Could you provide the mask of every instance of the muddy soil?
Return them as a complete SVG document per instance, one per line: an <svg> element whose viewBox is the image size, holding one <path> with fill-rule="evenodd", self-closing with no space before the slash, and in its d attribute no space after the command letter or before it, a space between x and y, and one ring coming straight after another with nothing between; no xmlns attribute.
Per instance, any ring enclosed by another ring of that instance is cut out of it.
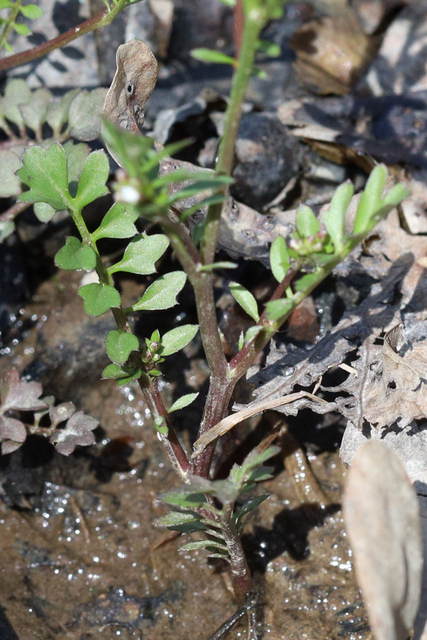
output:
<svg viewBox="0 0 427 640"><path fill-rule="evenodd" d="M23 317L31 317L33 326L11 345L0 362L1 376L12 363L23 371L51 364L50 373L44 376L45 390L61 400L68 398L100 421L97 445L64 458L42 439L31 436L20 450L1 459L2 500L0 504L1 544L2 552L0 590L0 637L4 640L88 640L97 637L154 640L205 640L236 610L225 567L208 561L203 551L180 553L181 539L169 539L171 534L153 527L153 521L167 511L157 498L160 494L179 485L153 429L148 412L136 386L119 388L110 381L98 381L103 365L103 339L105 328L84 317L80 298L74 294L80 275L62 272L41 285ZM339 506L345 471L336 450L319 452L309 454L310 464L330 504L324 509L314 502L301 503L294 479L283 467L283 460L277 459L275 477L258 489L271 497L261 505L243 538L261 597L259 638L327 640L342 638L365 640L371 637L352 566L352 559ZM202 385L207 374L195 356L185 361L184 377L194 385ZM185 443L194 427L190 412L182 421L182 437ZM246 619L229 634L230 640L246 637ZM173 394L174 384L164 381L162 391L167 396Z"/></svg>

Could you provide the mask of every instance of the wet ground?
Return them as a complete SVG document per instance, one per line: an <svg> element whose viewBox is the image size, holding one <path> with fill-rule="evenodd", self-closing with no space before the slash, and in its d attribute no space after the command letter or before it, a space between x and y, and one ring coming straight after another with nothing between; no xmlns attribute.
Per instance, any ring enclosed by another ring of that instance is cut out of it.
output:
<svg viewBox="0 0 427 640"><path fill-rule="evenodd" d="M53 270L53 257L71 231L62 219L42 232L25 213L20 219L18 240L9 242L2 266L7 303L0 313L9 336L0 360L0 380L11 365L44 385L45 394L54 394L58 402L71 402L98 420L97 444L64 458L42 438L31 437L19 451L0 458L0 640L116 640L206 640L237 609L223 565L207 560L205 551L178 553L182 542L152 525L166 510L157 497L178 485L137 387L118 388L114 382L98 380L106 363L104 337L114 326L109 314L89 320L76 293L82 275ZM258 488L268 494L242 538L259 593L259 640L367 640L372 638L354 572L340 507L345 470L338 456L339 430L332 428L338 417L329 415L310 425L305 411L291 421L293 434L306 444L311 467L326 497L325 509L304 489L308 478L288 460L275 460L275 477ZM286 20L274 22L265 36L282 45L281 58L259 61L270 81L253 80L247 100L255 106L245 117L247 131L258 130L263 108L271 117L279 105L302 95L304 99L280 115L274 126L303 127L313 119L312 101L332 117L320 134L339 128L342 144L391 163L406 163L415 139L418 184L425 185L425 114L425 56L406 58L403 52L397 65L394 61L395 43L392 39L358 93L345 99L310 97L296 82L289 62L293 56L286 42L291 33L308 16L306 3L291 3ZM229 9L220 3L176 0L171 40L162 27L160 43L144 35L133 21L119 21L96 42L90 35L79 56L74 46L37 62L28 79L30 86L70 87L77 79L84 86L108 85L114 72L114 50L134 32L153 45L160 60L170 51L150 103L146 125L159 128L158 112L174 108L176 117L162 142L179 137L200 136L199 162L208 166L215 155L224 102L215 92L227 94L230 73L212 65L200 68L184 61L194 46L220 46L231 54L232 26ZM375 253L363 278L352 272L323 287L315 306L310 298L292 319L286 336L298 344L328 331L345 309L360 304L359 294L385 275L376 271L379 263L396 261L402 253L401 235L392 233L394 251ZM277 209L293 207L299 198L318 204L329 200L333 189L348 176L345 168L320 159L306 145L293 140L289 171L272 193L250 194L249 201ZM208 371L195 342L176 361L166 362L161 390L168 403L184 393L206 390ZM139 322L140 336L147 336L160 325L164 332L179 323L196 321L185 289L175 319L170 312L143 316ZM412 89L411 71L421 74L416 89L417 122L404 117L388 121L391 96ZM236 313L219 280L221 328L229 345L235 345L247 319ZM272 286L261 264L244 265L241 279L263 302ZM202 406L196 403L176 416L181 438L187 444L194 439ZM405 225L425 234L425 192L423 186L412 217L407 212ZM124 304L140 296L142 283L122 278L120 283ZM380 146L381 135L369 128L380 120L377 110L386 109L382 127L391 139ZM228 640L247 639L245 619L227 635ZM372 18L375 8L392 3L354 2ZM63 4L50 23L42 19L48 38L64 11ZM306 139L323 140L317 129L296 134ZM291 180L301 173L314 175L296 188ZM410 15L408 25L419 25L422 38L425 21ZM353 166L349 173L360 183L361 172ZM240 403L249 400L245 389L238 389ZM205 27L184 31L193 21ZM213 91L210 99L199 92L207 88ZM415 10L410 3L401 18ZM273 170L263 159L265 174ZM237 437L243 442L247 434L239 431ZM407 83L399 84L400 70ZM52 3L43 0L47 13ZM137 6L150 10L149 2ZM413 46L412 31L407 44Z"/></svg>
<svg viewBox="0 0 427 640"><path fill-rule="evenodd" d="M23 316L32 318L33 328L24 332L0 361L1 375L12 363L22 371L51 363L53 370L43 378L47 392L55 392L58 400L70 399L100 421L97 446L80 450L68 458L58 455L46 441L32 436L20 450L1 459L2 500L0 506L2 560L0 586L0 637L4 640L89 640L97 637L151 640L184 639L206 640L236 609L223 566L210 564L203 551L179 554L180 539L167 541L171 534L153 527L152 522L166 511L156 497L179 484L160 445L137 387L118 388L110 381L98 381L103 364L102 348L104 329L81 314L81 299L74 294L79 275L62 273L43 283ZM312 468L330 504L324 509L314 502L301 503L301 493L280 459L276 463L276 477L259 488L270 494L245 532L244 542L261 596L259 637L275 639L366 639L370 637L366 617L352 568L352 560L339 507L344 469L336 451L308 455ZM206 373L195 358L186 362L185 378L195 385L202 384ZM245 620L229 634L230 639L246 637ZM173 384L164 382L163 393L172 394ZM184 417L182 436L185 442L189 430ZM85 370L84 383L77 382Z"/></svg>

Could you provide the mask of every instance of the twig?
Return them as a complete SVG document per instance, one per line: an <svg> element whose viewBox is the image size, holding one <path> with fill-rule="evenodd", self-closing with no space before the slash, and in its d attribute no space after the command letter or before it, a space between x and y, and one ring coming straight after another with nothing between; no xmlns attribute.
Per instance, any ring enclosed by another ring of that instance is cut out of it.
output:
<svg viewBox="0 0 427 640"><path fill-rule="evenodd" d="M90 18L79 25L52 39L28 50L14 55L9 56L0 60L0 71L2 71L31 62L36 59L46 55L55 49L60 48L79 37L91 32L97 28L109 25L114 19L119 12L129 4L129 0L120 0L109 10L107 9Z"/></svg>

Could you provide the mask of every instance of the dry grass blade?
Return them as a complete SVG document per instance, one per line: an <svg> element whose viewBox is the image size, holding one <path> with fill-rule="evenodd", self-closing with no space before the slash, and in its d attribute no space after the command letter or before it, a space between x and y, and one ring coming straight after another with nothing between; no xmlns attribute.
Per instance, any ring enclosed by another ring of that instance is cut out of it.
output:
<svg viewBox="0 0 427 640"><path fill-rule="evenodd" d="M309 398L317 402L326 403L324 400L308 392L300 391L281 398L277 398L252 405L223 419L207 432L200 437L195 443L192 458L196 457L202 453L206 446L244 420L262 412L276 408L303 398Z"/></svg>

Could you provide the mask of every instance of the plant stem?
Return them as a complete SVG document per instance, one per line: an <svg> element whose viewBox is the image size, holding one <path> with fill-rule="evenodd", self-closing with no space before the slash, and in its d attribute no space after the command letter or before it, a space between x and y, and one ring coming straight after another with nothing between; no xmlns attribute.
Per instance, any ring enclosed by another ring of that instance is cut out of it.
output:
<svg viewBox="0 0 427 640"><path fill-rule="evenodd" d="M0 214L0 222L12 221L22 212L26 209L31 206L31 203L16 202L8 209Z"/></svg>
<svg viewBox="0 0 427 640"><path fill-rule="evenodd" d="M158 389L157 382L150 377L146 372L142 372L138 383L154 420L161 418L168 428L167 434L158 434L175 469L182 480L187 481L187 474L190 464L188 457L177 436ZM100 282L114 287L114 283L103 262L96 245L78 208L70 208L71 215L84 243L92 248L96 255L96 271ZM111 308L118 329L127 333L133 333L129 320L122 308ZM130 362L137 368L141 369L141 359L140 354L135 352L130 355Z"/></svg>
<svg viewBox="0 0 427 640"><path fill-rule="evenodd" d="M51 52L53 50L64 46L75 39L90 32L101 27L105 27L111 23L120 11L130 4L130 0L118 0L116 5L115 2L109 10L107 9L83 22L79 25L52 39L28 50L14 55L9 56L0 60L0 71L28 63ZM135 0L131 3L134 4L141 0Z"/></svg>
<svg viewBox="0 0 427 640"><path fill-rule="evenodd" d="M225 506L221 518L221 530L229 552L230 557L231 575L236 599L240 605L246 601L247 596L252 590L252 577L247 562L239 534L233 521L234 502Z"/></svg>
<svg viewBox="0 0 427 640"><path fill-rule="evenodd" d="M243 102L249 80L252 72L259 35L261 30L264 25L262 20L258 19L249 10L245 17L245 24L240 52L238 67L234 76L226 118L216 168L218 174L231 175L233 165L235 145L240 124ZM201 255L203 264L211 264L214 260L223 204L215 204L208 208L201 248ZM226 188L222 191L225 195Z"/></svg>
<svg viewBox="0 0 427 640"><path fill-rule="evenodd" d="M207 396L202 421L198 433L198 439L207 431L225 417L237 380L230 381L223 377L217 377L212 375L210 381L209 390ZM191 465L190 474L204 477L208 477L214 451L215 447L215 442L206 447L204 451L199 456L192 460Z"/></svg>
<svg viewBox="0 0 427 640"><path fill-rule="evenodd" d="M5 25L2 33L0 37L0 50L2 49L13 26L15 22L19 12L22 4L22 0L16 0L15 4L13 7Z"/></svg>
<svg viewBox="0 0 427 640"><path fill-rule="evenodd" d="M164 230L167 234L174 250L193 287L202 341L207 361L213 376L225 378L227 374L227 362L223 350L218 329L213 286L213 275L211 271L201 272L198 268L201 264L199 253L186 227L178 221L169 217L160 220Z"/></svg>

